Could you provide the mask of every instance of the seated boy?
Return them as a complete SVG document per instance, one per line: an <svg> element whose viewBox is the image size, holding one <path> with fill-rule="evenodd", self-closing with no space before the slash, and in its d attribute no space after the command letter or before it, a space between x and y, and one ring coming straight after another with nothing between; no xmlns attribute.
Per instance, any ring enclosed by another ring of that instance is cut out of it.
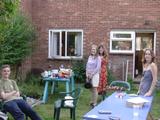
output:
<svg viewBox="0 0 160 120"><path fill-rule="evenodd" d="M24 120L24 114L25 114L31 118L31 120L41 120L41 119L37 114L26 101L21 98L20 95L18 87L15 81L10 79L9 80L10 74L11 73L10 66L8 65L3 65L1 68L1 77L2 77L0 81L0 94L2 98L4 101L4 109L5 111L10 113L14 118L16 120Z"/></svg>

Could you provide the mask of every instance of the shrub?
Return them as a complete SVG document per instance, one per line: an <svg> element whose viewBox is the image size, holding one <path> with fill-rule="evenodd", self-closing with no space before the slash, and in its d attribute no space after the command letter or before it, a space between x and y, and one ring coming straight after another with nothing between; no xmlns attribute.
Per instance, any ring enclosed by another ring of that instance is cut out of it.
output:
<svg viewBox="0 0 160 120"><path fill-rule="evenodd" d="M42 96L43 90L43 86L40 86L41 78L38 76L34 75L30 73L28 73L25 81L20 81L19 80L18 85L22 94L26 94L24 95L29 96L35 98L40 98Z"/></svg>
<svg viewBox="0 0 160 120"><path fill-rule="evenodd" d="M131 88L131 90L136 90L136 88L133 83L133 80L131 76L130 77L129 75L127 80L130 84Z"/></svg>
<svg viewBox="0 0 160 120"><path fill-rule="evenodd" d="M85 65L86 67L86 61L84 60L76 60L78 61L73 61L72 64L72 69L75 75L75 78L76 82L84 82L86 78L86 74L85 67L86 69Z"/></svg>
<svg viewBox="0 0 160 120"><path fill-rule="evenodd" d="M109 85L112 81L116 80L115 76L113 75L110 69L106 70L108 71L107 75L108 83Z"/></svg>

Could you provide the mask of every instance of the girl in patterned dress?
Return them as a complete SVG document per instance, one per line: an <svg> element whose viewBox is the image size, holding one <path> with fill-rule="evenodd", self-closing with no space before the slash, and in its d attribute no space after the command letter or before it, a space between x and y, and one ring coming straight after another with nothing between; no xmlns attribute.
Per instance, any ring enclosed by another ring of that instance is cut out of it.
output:
<svg viewBox="0 0 160 120"><path fill-rule="evenodd" d="M107 64L108 62L107 57L107 53L105 48L104 45L101 44L98 48L99 55L101 58L101 65L100 78L98 90L98 94L101 95L105 94L106 90L107 82Z"/></svg>

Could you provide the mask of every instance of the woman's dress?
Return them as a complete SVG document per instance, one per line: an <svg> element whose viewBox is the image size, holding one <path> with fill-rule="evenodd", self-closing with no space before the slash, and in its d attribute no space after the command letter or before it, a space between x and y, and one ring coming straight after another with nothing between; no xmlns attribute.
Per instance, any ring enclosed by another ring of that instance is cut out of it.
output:
<svg viewBox="0 0 160 120"><path fill-rule="evenodd" d="M140 84L140 89L139 94L141 95L145 95L149 90L151 86L153 78L151 70L145 70L143 73L143 77Z"/></svg>
<svg viewBox="0 0 160 120"><path fill-rule="evenodd" d="M107 82L107 59L105 58L101 58L101 69L100 76L99 87L97 88L98 90L98 94L104 94L106 90Z"/></svg>

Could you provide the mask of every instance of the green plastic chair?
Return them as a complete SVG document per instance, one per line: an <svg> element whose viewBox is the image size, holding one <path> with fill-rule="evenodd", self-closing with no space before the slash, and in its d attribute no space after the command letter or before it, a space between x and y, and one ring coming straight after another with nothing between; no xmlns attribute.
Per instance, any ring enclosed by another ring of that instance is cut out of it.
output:
<svg viewBox="0 0 160 120"><path fill-rule="evenodd" d="M110 85L111 87L116 86L120 88L117 90L124 91L130 91L131 89L130 83L126 81L116 80L117 81L112 81Z"/></svg>
<svg viewBox="0 0 160 120"><path fill-rule="evenodd" d="M112 81L109 86L111 89L111 90L116 91L116 90L119 91L126 91L127 92L131 90L131 87L129 82L124 81L120 80L115 80L117 81ZM107 97L106 93L107 95L107 91L103 94L102 95L102 100L103 100ZM112 89L112 87L118 88L116 89Z"/></svg>
<svg viewBox="0 0 160 120"><path fill-rule="evenodd" d="M63 96L63 98L56 100L54 104L54 120L59 120L60 116L60 110L64 108L65 109L70 109L70 118L74 120L75 120L76 116L76 109L77 105L81 92L81 88L78 88L70 92L65 92L61 93L63 92L59 93ZM72 104L70 105L66 105L66 104L69 100ZM73 98L66 99L65 96L69 96Z"/></svg>
<svg viewBox="0 0 160 120"><path fill-rule="evenodd" d="M3 104L4 104L2 99L0 97L0 120L7 120L8 118L7 114L4 112L3 108Z"/></svg>

